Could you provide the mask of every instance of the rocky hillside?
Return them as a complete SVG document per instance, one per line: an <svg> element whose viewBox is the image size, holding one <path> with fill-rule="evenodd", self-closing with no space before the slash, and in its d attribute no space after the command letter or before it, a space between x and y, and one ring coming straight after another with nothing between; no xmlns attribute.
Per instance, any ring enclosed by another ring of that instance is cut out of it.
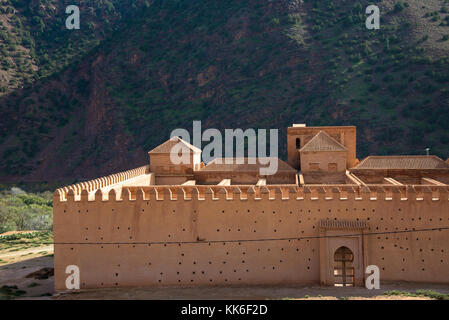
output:
<svg viewBox="0 0 449 320"><path fill-rule="evenodd" d="M449 4L447 0L375 1L381 9L381 30L367 30L365 8L374 1L355 0L228 0L81 1L81 30L65 30L65 1L51 0L29 1L1 0L0 19L1 84L3 95L0 100L0 176L4 180L48 180L89 178L140 165L147 161L146 151L168 138L171 130L180 127L190 129L194 120L202 120L203 128L280 128L281 157L285 157L285 128L295 122L313 125L358 125L358 158L371 154L422 154L428 146L432 153L449 158Z"/></svg>

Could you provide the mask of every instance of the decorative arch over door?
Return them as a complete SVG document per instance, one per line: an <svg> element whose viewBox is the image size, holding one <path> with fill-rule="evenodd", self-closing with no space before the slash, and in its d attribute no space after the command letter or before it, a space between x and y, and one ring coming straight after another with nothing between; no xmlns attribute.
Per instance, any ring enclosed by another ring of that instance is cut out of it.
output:
<svg viewBox="0 0 449 320"><path fill-rule="evenodd" d="M334 285L336 286L340 286L344 287L349 286L354 286L355 270L353 265L354 259L354 255L352 251L346 246L341 246L335 251L334 256L334 276L335 280Z"/></svg>

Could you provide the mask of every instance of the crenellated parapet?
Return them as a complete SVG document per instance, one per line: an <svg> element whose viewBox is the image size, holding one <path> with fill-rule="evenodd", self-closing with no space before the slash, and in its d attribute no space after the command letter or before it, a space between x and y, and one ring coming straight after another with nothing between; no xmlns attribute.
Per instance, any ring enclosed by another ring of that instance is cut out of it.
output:
<svg viewBox="0 0 449 320"><path fill-rule="evenodd" d="M106 188L144 174L149 174L149 165L144 166L133 169L110 175L92 180L79 183L57 189L54 193L54 201L64 201L72 199L82 200L84 197L88 197L89 193L96 191L95 198L98 199L100 194L103 196L102 188Z"/></svg>
<svg viewBox="0 0 449 320"><path fill-rule="evenodd" d="M64 195L55 198L61 201L132 201L140 200L151 201L175 201L208 200L216 201L221 200L232 201L263 200L271 201L275 200L320 201L344 200L367 201L424 201L449 201L449 191L447 186L378 186L374 187L360 186L356 187L343 185L339 186L307 186L301 187L289 185L268 185L264 186L248 185L229 186L205 185L149 186L142 187L138 186L125 186L119 189L112 188L103 192L101 185L95 189L89 189L89 183L79 184L55 191ZM140 171L135 171L124 176L130 177L134 174L138 175ZM94 194L89 196L89 192L97 190ZM144 170L145 166L137 169Z"/></svg>

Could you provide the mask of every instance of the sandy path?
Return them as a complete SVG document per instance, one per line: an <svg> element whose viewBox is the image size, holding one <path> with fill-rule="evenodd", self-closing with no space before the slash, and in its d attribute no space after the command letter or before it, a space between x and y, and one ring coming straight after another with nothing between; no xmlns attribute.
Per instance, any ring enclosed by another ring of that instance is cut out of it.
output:
<svg viewBox="0 0 449 320"><path fill-rule="evenodd" d="M74 294L69 292L59 294L54 298L59 299L166 299L175 300L190 299L194 300L225 299L267 299L318 300L332 300L344 298L350 300L410 300L414 299L421 300L430 300L426 297L388 296L382 296L385 291L395 290L413 292L419 289L429 289L444 293L449 293L449 285L401 283L392 283L390 284L381 285L381 289L377 290L371 290L361 287L346 288L336 287L306 286L308 287L266 286L238 287L204 287L190 288L186 287L182 288L171 287L159 288L129 288L82 290Z"/></svg>

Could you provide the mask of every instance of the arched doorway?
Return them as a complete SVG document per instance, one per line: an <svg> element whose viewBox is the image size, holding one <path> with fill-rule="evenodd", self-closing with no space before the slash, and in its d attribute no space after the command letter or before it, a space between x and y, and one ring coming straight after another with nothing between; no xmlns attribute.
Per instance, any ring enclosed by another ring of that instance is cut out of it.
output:
<svg viewBox="0 0 449 320"><path fill-rule="evenodd" d="M343 287L348 286L354 286L354 266L353 268L354 255L352 251L348 248L346 246L342 246L335 251L334 256L334 285Z"/></svg>

